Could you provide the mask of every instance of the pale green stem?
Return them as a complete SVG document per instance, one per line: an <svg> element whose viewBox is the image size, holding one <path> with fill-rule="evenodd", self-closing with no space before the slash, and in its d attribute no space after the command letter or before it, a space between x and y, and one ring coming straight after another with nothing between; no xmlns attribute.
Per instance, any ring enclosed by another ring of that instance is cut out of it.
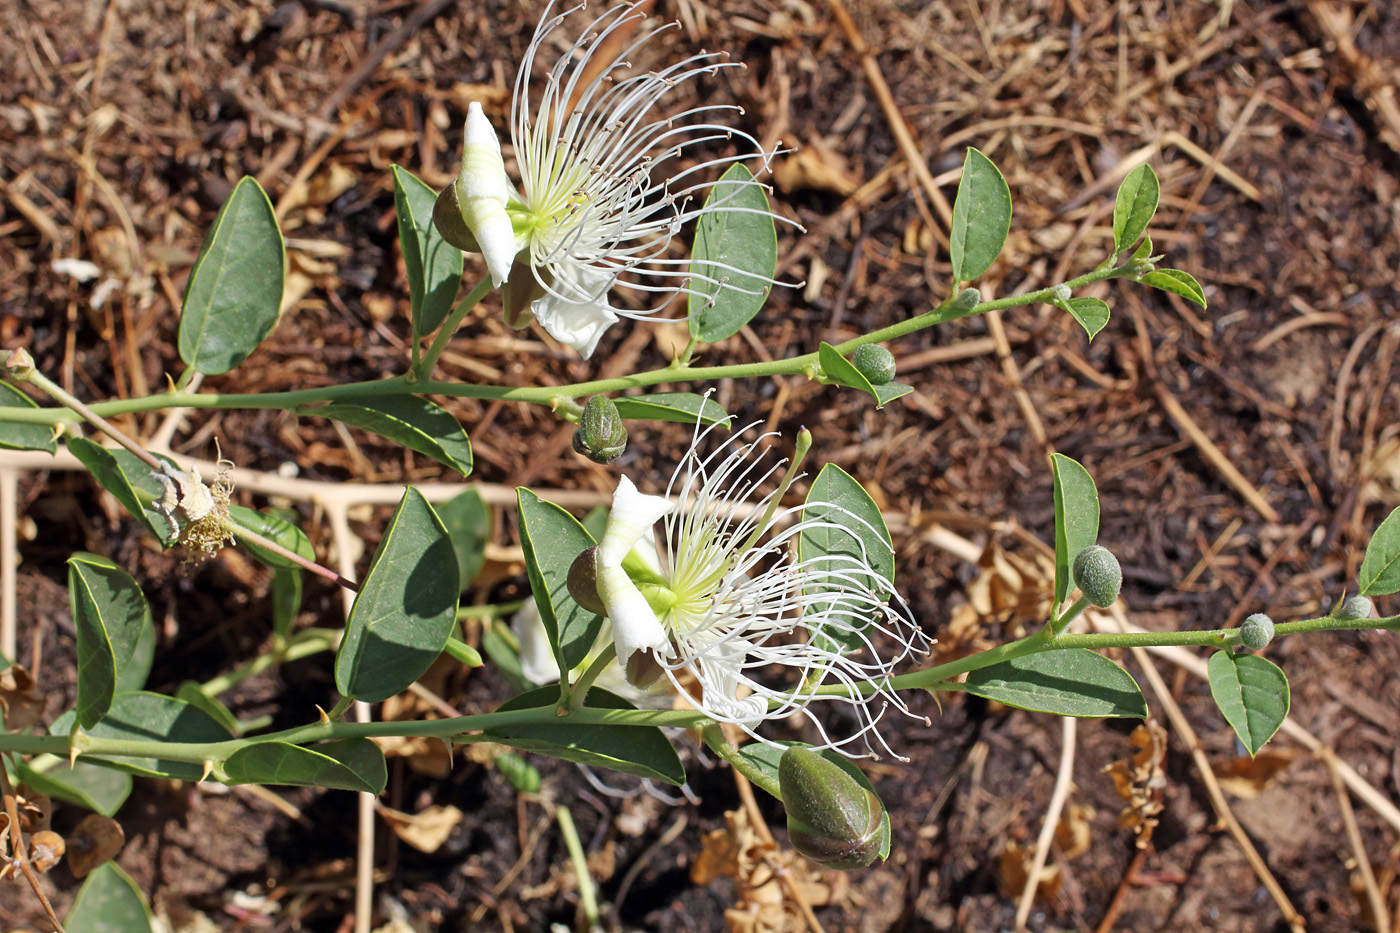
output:
<svg viewBox="0 0 1400 933"><path fill-rule="evenodd" d="M609 644L590 665L568 691L566 696L560 706L561 713L570 713L583 707L588 692L596 680L616 659L616 644Z"/></svg>
<svg viewBox="0 0 1400 933"><path fill-rule="evenodd" d="M207 696L216 698L243 680L280 663L297 660L336 647L340 637L340 632L322 628L308 628L289 638L282 649L262 654L236 669L205 682L200 689Z"/></svg>
<svg viewBox="0 0 1400 933"><path fill-rule="evenodd" d="M174 407L205 408L293 409L341 399L419 394L488 399L556 406L559 400L667 383L716 381L731 378L749 378L802 373L819 361L819 353L814 352L783 360L696 368L678 363L634 375L557 386L513 387L443 382L399 376L388 379L303 390L258 394L166 393L94 404L90 409L106 416ZM981 303L968 310L954 309L949 301L928 312L834 346L843 356L868 343L887 341L942 323L976 314L1043 301L1053 296L1054 287ZM62 410L0 407L0 422L53 424L74 419ZM1074 288L1130 273L1127 265L1111 269L1092 272L1065 283ZM445 345L446 324L438 339Z"/></svg>
<svg viewBox="0 0 1400 933"><path fill-rule="evenodd" d="M1088 597L1082 594L1064 613L1051 619L1049 623L1055 636L1061 635L1065 630L1090 604Z"/></svg>
<svg viewBox="0 0 1400 933"><path fill-rule="evenodd" d="M440 327L432 344L422 359L414 364L412 371L415 377L426 381L431 374L438 360L447 347L463 319L493 287L489 275L476 285L453 309Z"/></svg>
<svg viewBox="0 0 1400 933"><path fill-rule="evenodd" d="M719 723L709 723L702 731L702 737L708 747L727 762L752 783L780 801L782 800L781 789L777 780L740 755L737 750L724 736Z"/></svg>
<svg viewBox="0 0 1400 933"><path fill-rule="evenodd" d="M569 809L564 804L556 804L555 815L569 853L579 887L580 905L590 931L599 927L599 914L594 886L584 851Z"/></svg>

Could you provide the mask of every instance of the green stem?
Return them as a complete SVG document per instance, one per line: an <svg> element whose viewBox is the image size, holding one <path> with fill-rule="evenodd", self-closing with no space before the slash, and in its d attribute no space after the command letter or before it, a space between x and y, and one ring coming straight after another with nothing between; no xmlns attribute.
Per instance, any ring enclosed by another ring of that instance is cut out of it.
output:
<svg viewBox="0 0 1400 933"><path fill-rule="evenodd" d="M719 723L709 723L702 731L702 737L708 747L727 762L752 783L780 801L782 800L781 789L778 781L767 773L757 768L753 763L739 755L737 749L726 740Z"/></svg>
<svg viewBox="0 0 1400 933"><path fill-rule="evenodd" d="M599 927L599 915L594 886L584 851L569 809L564 804L557 804L555 810L555 816L569 852L579 888L580 904L590 931Z"/></svg>
<svg viewBox="0 0 1400 933"><path fill-rule="evenodd" d="M309 628L298 633L288 640L282 650L269 652L258 656L235 670L207 681L200 688L203 693L211 698L220 696L241 681L280 663L297 660L335 647L340 637L340 632L322 628Z"/></svg>
<svg viewBox="0 0 1400 933"><path fill-rule="evenodd" d="M689 383L801 373L819 361L816 351L784 360L694 368L677 362L662 368L628 376L557 386L514 387L443 382L401 376L388 379L293 391L256 394L166 393L94 404L90 410L106 416L174 407L205 408L291 409L343 399L418 394L487 399L558 406L559 400L667 383ZM1056 290L1052 287L981 303L963 311L947 302L928 312L834 346L844 356L864 344L891 340L942 323L977 314L1049 300ZM0 407L0 422L53 424L78 419L69 412L52 408ZM1071 288L1129 274L1128 265L1095 271L1066 282ZM417 371L425 374L451 334L447 323Z"/></svg>
<svg viewBox="0 0 1400 933"><path fill-rule="evenodd" d="M427 381L440 357L445 350L466 314L474 308L493 286L489 276L481 281L455 306L439 329L433 342L424 357L414 364L412 371L416 378Z"/></svg>
<svg viewBox="0 0 1400 933"><path fill-rule="evenodd" d="M1065 630L1090 604L1088 597L1083 594L1062 614L1052 618L1049 623L1056 637L1060 636Z"/></svg>
<svg viewBox="0 0 1400 933"><path fill-rule="evenodd" d="M560 708L561 713L571 713L583 707L588 691L599 675L609 667L616 659L616 644L609 644L594 660L569 690Z"/></svg>

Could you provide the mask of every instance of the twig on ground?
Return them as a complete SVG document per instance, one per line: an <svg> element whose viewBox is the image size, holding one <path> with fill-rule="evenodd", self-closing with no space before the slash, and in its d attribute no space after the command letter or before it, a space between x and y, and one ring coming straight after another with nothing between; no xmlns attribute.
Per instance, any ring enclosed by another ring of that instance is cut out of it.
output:
<svg viewBox="0 0 1400 933"><path fill-rule="evenodd" d="M1031 864L1027 874L1027 881L1019 902L1014 925L1017 931L1024 930L1033 905L1041 874L1052 846L1062 811L1068 799L1073 782L1073 771L1077 738L1077 720L1072 717L1062 717L1062 749L1055 783Z"/></svg>

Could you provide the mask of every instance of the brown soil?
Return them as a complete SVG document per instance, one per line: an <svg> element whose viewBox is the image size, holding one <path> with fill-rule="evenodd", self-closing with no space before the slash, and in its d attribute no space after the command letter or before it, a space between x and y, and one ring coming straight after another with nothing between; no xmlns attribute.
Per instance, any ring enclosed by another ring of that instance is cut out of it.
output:
<svg viewBox="0 0 1400 933"><path fill-rule="evenodd" d="M1128 283L1100 289L1115 317L1091 345L1069 317L1042 305L923 332L893 346L915 394L877 413L865 398L799 379L718 386L728 410L786 432L811 427L821 456L870 482L897 516L900 589L943 651L1015 633L1001 618L949 631L977 569L937 545L936 522L1029 559L1034 552L1005 522L1051 541L1050 447L1084 462L1097 479L1104 511L1100 537L1122 560L1132 621L1149 628L1211 627L1262 610L1281 620L1323 612L1353 583L1366 538L1400 496L1396 453L1400 159L1384 107L1400 60L1400 13L1384 2L1351 4L1355 47L1335 45L1335 0L1211 3L1002 0L998 2L850 3L850 10L935 176L957 166L971 144L1001 165L1017 212L1005 256L979 284L991 296L1038 288L1094 267L1103 258L1115 182L1095 186L1127 155L1154 142L1164 201L1152 230L1159 252L1207 286L1209 312ZM378 378L402 367L409 303L397 251L388 165L398 162L438 187L450 180L467 100L483 97L497 122L540 3L293 3L30 3L15 5L1 39L0 335L85 399L147 394L180 368L173 341L183 280L215 209L241 174L257 175L277 202L305 165L311 188L284 216L307 293L245 365L204 385L214 392L276 390ZM736 362L797 353L908 317L945 296L950 268L930 229L937 212L910 173L860 62L827 4L662 0L657 13L684 22L634 64L644 68L713 47L748 65L679 92L744 105L739 124L769 144L780 139L861 189L779 168L778 209L807 228L782 235L785 276L808 286L779 290L748 333L705 351L705 360ZM827 930L1004 930L1016 913L1001 867L1008 842L1033 847L1059 766L1060 722L954 695L915 704L932 720L890 723L891 743L910 759L868 769L895 818L892 859L853 877L816 916ZM142 783L119 815L129 841L118 860L160 906L203 910L219 929L348 930L353 897L355 806L350 794L278 790L303 816L297 821L246 793ZM1154 847L1141 859L1117 820L1122 804L1103 768L1130 755L1129 723L1080 722L1073 803L1088 806L1089 849L1071 860L1058 848L1059 890L1031 914L1033 930L1284 930L1280 911L1215 815L1181 734L1172 732ZM76 548L110 554L144 581L162 636L151 689L216 675L267 646L267 574L231 551L192 571L158 552L78 474L22 474L21 655L37 637L51 716L71 703L73 648L62 561ZM406 812L453 803L466 817L431 856L396 843L381 826L376 925L401 917L421 929L543 930L573 920L577 897L563 841L538 802L518 798L493 768L462 759L443 780L394 762L386 803ZM731 774L687 752L696 805L601 797L573 766L534 757L553 799L570 802L612 925L661 931L722 929L736 889L688 880L703 839L739 801ZM1393 801L1400 795L1400 639L1367 634L1286 640L1269 651L1293 678L1293 716ZM1370 929L1328 767L1302 753L1256 799L1229 798L1237 816L1310 931ZM440 468L356 432L354 450L323 422L272 411L194 414L176 449L269 470L293 461L307 477L400 483L437 478ZM443 372L530 386L665 364L664 329L617 326L587 363L502 325L488 307L461 330ZM451 402L472 436L482 481L610 491L616 475L568 452L569 428L543 409ZM332 699L328 665L314 658L244 683L229 697L235 713L294 723ZM1234 740L1200 681L1178 676L1171 689L1217 767L1236 758ZM672 468L688 432L642 426L620 468L654 488ZM1360 836L1395 911L1396 831L1358 802ZM444 680L441 695L464 712L489 709L510 691L490 668ZM100 308L51 259L87 257L126 286ZM1278 514L1265 518L1193 440L1177 405ZM44 929L34 896L22 883L0 882L4 927ZM339 595L309 583L306 622L337 624ZM61 910L78 887L62 866L44 881ZM475 595L495 601L520 597L519 574ZM149 435L160 418L143 415L126 427ZM406 38L394 29L415 15L424 25ZM358 526L375 541L385 514ZM317 545L329 535L305 509ZM60 808L60 829L82 815Z"/></svg>

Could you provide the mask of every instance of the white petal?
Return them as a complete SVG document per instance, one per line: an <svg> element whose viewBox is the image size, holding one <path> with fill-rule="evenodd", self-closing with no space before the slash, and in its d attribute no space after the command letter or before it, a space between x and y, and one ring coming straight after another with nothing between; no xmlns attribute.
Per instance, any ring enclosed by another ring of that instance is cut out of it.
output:
<svg viewBox="0 0 1400 933"><path fill-rule="evenodd" d="M606 567L620 568L623 560L644 535L649 535L654 524L674 509L674 503L665 498L640 493L630 479L624 475L620 478L606 526L597 554L597 562L600 572Z"/></svg>
<svg viewBox="0 0 1400 933"><path fill-rule="evenodd" d="M530 682L541 685L559 680L560 671L551 649L535 600L530 597L512 619L511 628L519 643L519 654L522 675Z"/></svg>
<svg viewBox="0 0 1400 933"><path fill-rule="evenodd" d="M748 652L749 644L740 638L714 645L702 655L701 678L704 689L703 706L721 717L745 725L751 726L763 720L768 710L767 702L761 697L754 694L739 700L737 693L741 679L741 668Z"/></svg>
<svg viewBox="0 0 1400 933"><path fill-rule="evenodd" d="M517 251L515 233L509 217L504 207L496 201L488 199L475 199L470 201L459 201L465 223L476 239L494 286L499 287L508 280Z"/></svg>
<svg viewBox="0 0 1400 933"><path fill-rule="evenodd" d="M505 206L510 193L510 187L504 166L500 143L494 129L478 102L471 102L464 130L464 145L461 169L456 184L460 203L485 197Z"/></svg>
<svg viewBox="0 0 1400 933"><path fill-rule="evenodd" d="M590 357L603 333L619 319L607 302L607 289L612 277L585 266L576 265L559 269L553 287L543 296L532 303L531 309L535 317L552 337L574 348L585 358Z"/></svg>
<svg viewBox="0 0 1400 933"><path fill-rule="evenodd" d="M612 626L618 664L625 670L632 655L639 650L650 649L660 657L670 656L671 650L666 631L641 593L619 564L604 565L600 559L597 571L597 590Z"/></svg>

